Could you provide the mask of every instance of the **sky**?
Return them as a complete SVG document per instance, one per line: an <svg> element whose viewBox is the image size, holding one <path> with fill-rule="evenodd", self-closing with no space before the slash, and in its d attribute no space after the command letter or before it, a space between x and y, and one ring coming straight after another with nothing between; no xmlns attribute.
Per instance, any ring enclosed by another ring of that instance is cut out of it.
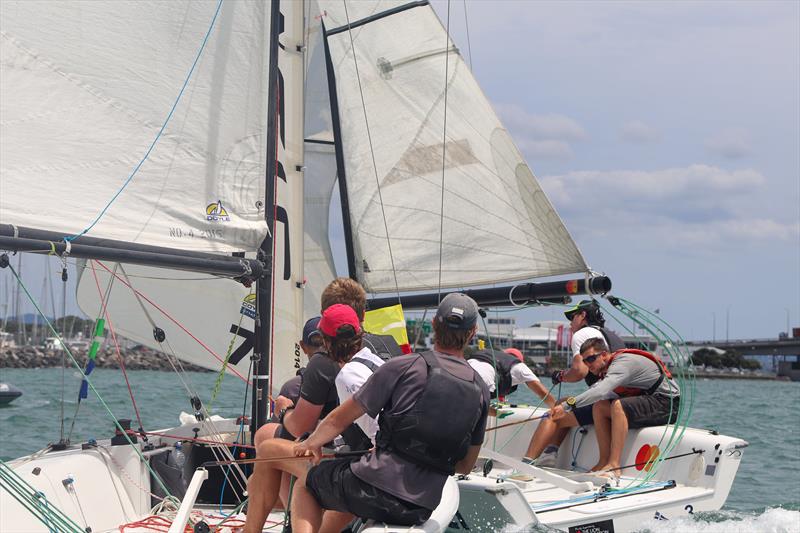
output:
<svg viewBox="0 0 800 533"><path fill-rule="evenodd" d="M463 56L471 61L474 75L512 135L591 267L613 279L613 292L649 310L656 310L687 339L774 338L790 324L800 327L800 2L622 2L466 1L450 2L450 31ZM41 298L43 258L27 258L31 289ZM553 309L521 311L516 317L520 325L559 317ZM446 24L448 2L433 1L435 10ZM0 272L0 292L7 295L9 272ZM8 304L8 296L1 297L0 310ZM51 258L50 271L58 268Z"/></svg>
<svg viewBox="0 0 800 533"><path fill-rule="evenodd" d="M725 338L727 323L730 338L773 338L786 329L787 316L794 327L800 326L800 2L546 2L470 0L450 3L450 32L466 59L471 49L473 72L592 268L612 277L613 293L659 313L688 339ZM521 313L518 324L551 318L552 310ZM446 25L447 2L434 2L435 9ZM465 31L465 5L469 27L469 43Z"/></svg>

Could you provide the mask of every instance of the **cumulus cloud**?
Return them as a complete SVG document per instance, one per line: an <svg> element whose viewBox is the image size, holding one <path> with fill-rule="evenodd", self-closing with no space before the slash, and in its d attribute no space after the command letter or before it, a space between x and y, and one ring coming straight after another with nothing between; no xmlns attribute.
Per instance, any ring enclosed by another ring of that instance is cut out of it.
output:
<svg viewBox="0 0 800 533"><path fill-rule="evenodd" d="M748 132L741 128L730 128L719 132L706 140L705 147L711 153L730 159L736 159L748 156L752 152L750 136Z"/></svg>
<svg viewBox="0 0 800 533"><path fill-rule="evenodd" d="M767 179L754 169L728 170L708 165L697 164L682 168L674 168L651 171L586 171L541 177L540 183L571 231L580 240L600 241L610 238L633 242L649 242L678 249L708 249L768 241L797 241L800 236L800 224L754 215L748 206L751 193L765 185Z"/></svg>
<svg viewBox="0 0 800 533"><path fill-rule="evenodd" d="M635 120L623 123L620 133L620 138L625 141L636 143L647 143L659 141L662 135L657 130L641 121Z"/></svg>
<svg viewBox="0 0 800 533"><path fill-rule="evenodd" d="M496 104L495 109L500 116L502 122L516 133L537 140L558 140L571 141L584 140L587 136L583 127L575 120L566 116L557 114L549 114L539 115L529 113L520 106L513 104Z"/></svg>
<svg viewBox="0 0 800 533"><path fill-rule="evenodd" d="M542 177L540 182L554 201L575 203L603 201L608 202L623 201L646 202L655 202L695 199L699 197L708 201L708 195L722 195L746 192L752 187L758 187L765 183L765 177L760 173L751 169L729 171L713 166L698 164L687 167L650 171L631 170L609 171L581 171Z"/></svg>
<svg viewBox="0 0 800 533"><path fill-rule="evenodd" d="M507 126L512 133L519 148L528 156L539 159L543 158L569 160L573 155L571 143L587 139L586 131L578 122L567 116L556 114L546 114L540 115L529 113L520 106L513 104L495 104L495 109L500 117L503 124Z"/></svg>

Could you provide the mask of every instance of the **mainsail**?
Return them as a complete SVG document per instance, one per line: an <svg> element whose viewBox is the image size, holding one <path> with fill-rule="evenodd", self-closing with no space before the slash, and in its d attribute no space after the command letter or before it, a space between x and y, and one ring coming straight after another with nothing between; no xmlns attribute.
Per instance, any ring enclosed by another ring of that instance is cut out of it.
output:
<svg viewBox="0 0 800 533"><path fill-rule="evenodd" d="M347 195L352 241L351 267L369 292L387 292L459 287L588 271L581 254L434 13L426 2L372 2L368 3L320 2L320 19L325 27L338 105L334 130L338 129Z"/></svg>
<svg viewBox="0 0 800 533"><path fill-rule="evenodd" d="M4 66L0 80L0 222L60 232L67 237L87 229L117 193L121 191L88 235L92 236L193 251L232 252L255 250L268 232L264 218L266 120L268 108L267 86L269 9L262 1L225 2L215 17L217 2L169 1L3 1L0 5L0 62Z"/></svg>
<svg viewBox="0 0 800 533"><path fill-rule="evenodd" d="M269 96L271 6L258 0L230 2L45 2L39 1L3 2L0 20L0 115L0 222L74 235L87 228L114 196L120 192L87 235L143 245L254 257L268 233L265 200L275 186L275 230L272 249L259 258L273 263L272 296L262 334L271 339L270 381L274 392L299 366L301 353L297 345L303 318L303 24L302 3L283 3L278 35L278 73L271 102ZM255 340L256 291L230 279L143 266L87 261L80 275L77 301L86 314L96 318L104 307L119 334L209 369L221 369L221 359L231 352L230 371L246 377ZM274 168L267 168L268 151L278 152ZM164 331L164 341L154 339L154 327ZM268 142L270 128L275 132L272 147Z"/></svg>

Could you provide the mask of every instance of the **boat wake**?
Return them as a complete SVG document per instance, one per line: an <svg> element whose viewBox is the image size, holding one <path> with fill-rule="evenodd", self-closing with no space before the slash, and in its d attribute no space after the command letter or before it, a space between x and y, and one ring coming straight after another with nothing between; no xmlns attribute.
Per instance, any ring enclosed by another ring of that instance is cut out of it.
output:
<svg viewBox="0 0 800 533"><path fill-rule="evenodd" d="M792 533L800 531L800 504L794 504L783 507L773 507L751 512L728 510L709 512L697 513L690 517L686 516L670 520L654 520L643 529L641 533L672 533L679 531L686 533L750 533L756 531L764 533Z"/></svg>

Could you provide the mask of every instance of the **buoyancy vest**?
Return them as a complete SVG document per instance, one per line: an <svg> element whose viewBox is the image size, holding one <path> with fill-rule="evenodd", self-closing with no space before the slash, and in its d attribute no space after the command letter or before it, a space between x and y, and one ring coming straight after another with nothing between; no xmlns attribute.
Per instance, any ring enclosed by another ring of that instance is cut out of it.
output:
<svg viewBox="0 0 800 533"><path fill-rule="evenodd" d="M626 348L624 341L614 332L606 328L598 326L586 326L596 329L602 334L607 346L612 353ZM587 385L591 386L601 378L590 372L588 372L584 379Z"/></svg>
<svg viewBox="0 0 800 533"><path fill-rule="evenodd" d="M641 395L651 395L656 392L665 378L672 379L671 373L658 356L649 352L636 349L622 349L613 353L609 361L609 366L617 356L624 354L633 354L645 357L655 363L659 370L659 378L647 389L620 386L614 389L614 393L621 397Z"/></svg>
<svg viewBox="0 0 800 533"><path fill-rule="evenodd" d="M515 365L521 363L516 357L498 350L491 350L487 349L474 352L469 359L475 359L486 363L493 366L496 370L497 378L496 376L497 385L496 390L492 392L492 398L496 398L497 396L504 397L516 391L518 386L512 384L511 368Z"/></svg>
<svg viewBox="0 0 800 533"><path fill-rule="evenodd" d="M396 340L390 335L382 335L365 332L362 338L363 347L368 347L371 351L385 361L393 357L403 354L402 348L398 345Z"/></svg>
<svg viewBox="0 0 800 533"><path fill-rule="evenodd" d="M449 475L454 474L456 464L466 455L470 446L470 438L482 412L482 392L479 375L473 370L471 380L465 380L450 373L443 367L434 353L429 351L420 354L427 367L427 379L424 390L410 410L401 414L389 414L382 412L378 418L379 430L376 436L376 447L398 455L418 465Z"/></svg>

